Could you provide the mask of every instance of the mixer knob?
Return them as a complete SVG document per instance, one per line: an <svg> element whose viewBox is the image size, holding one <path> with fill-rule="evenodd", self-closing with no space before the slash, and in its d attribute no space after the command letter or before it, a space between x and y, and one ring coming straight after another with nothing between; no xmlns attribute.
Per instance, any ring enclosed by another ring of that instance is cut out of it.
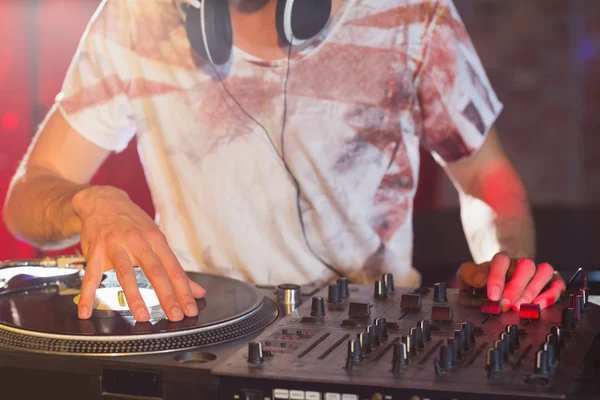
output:
<svg viewBox="0 0 600 400"><path fill-rule="evenodd" d="M402 309L407 309L411 310L420 309L422 306L422 298L420 294L403 294L401 297L401 305L400 305Z"/></svg>
<svg viewBox="0 0 600 400"><path fill-rule="evenodd" d="M563 329L570 330L575 329L576 325L576 319L575 317L573 308L565 308L562 310L561 321L561 326Z"/></svg>
<svg viewBox="0 0 600 400"><path fill-rule="evenodd" d="M460 339L455 338L457 337L452 338L452 337L447 339L447 345L453 349L453 357L457 360L461 360L462 358L462 351L460 343Z"/></svg>
<svg viewBox="0 0 600 400"><path fill-rule="evenodd" d="M466 330L455 330L454 333L454 338L457 339L459 344L460 344L461 352L467 352L469 349L467 334Z"/></svg>
<svg viewBox="0 0 600 400"><path fill-rule="evenodd" d="M348 279L346 278L339 278L341 279L337 279L337 284L339 285L340 289L340 296L341 298L345 298L349 297L349 286Z"/></svg>
<svg viewBox="0 0 600 400"><path fill-rule="evenodd" d="M383 275L382 279L384 282L386 289L387 293L391 293L395 292L394 279L393 274L389 273L387 273Z"/></svg>
<svg viewBox="0 0 600 400"><path fill-rule="evenodd" d="M454 352L454 350L452 346L445 345L440 347L440 363L442 368L447 369L453 369L456 365L456 358Z"/></svg>
<svg viewBox="0 0 600 400"><path fill-rule="evenodd" d="M546 335L546 343L551 343L553 344L555 348L555 352L556 356L560 356L560 352L559 339L557 335L552 333Z"/></svg>
<svg viewBox="0 0 600 400"><path fill-rule="evenodd" d="M352 302L349 304L348 315L351 318L366 318L370 316L371 303L358 303Z"/></svg>
<svg viewBox="0 0 600 400"><path fill-rule="evenodd" d="M247 355L248 363L255 364L262 364L264 361L262 347L262 343L260 342L253 341L248 344L248 353Z"/></svg>
<svg viewBox="0 0 600 400"><path fill-rule="evenodd" d="M548 364L551 366L555 364L556 360L556 347L554 343L553 342L549 342L541 345L541 350L543 350L547 352L548 358Z"/></svg>
<svg viewBox="0 0 600 400"><path fill-rule="evenodd" d="M506 326L506 332L510 334L511 338L511 341L514 349L518 349L520 347L520 343L518 327L516 325L510 324Z"/></svg>
<svg viewBox="0 0 600 400"><path fill-rule="evenodd" d="M502 341L506 343L506 347L509 354L510 354L514 353L515 349L513 344L512 341L512 336L507 332L502 332L499 337Z"/></svg>
<svg viewBox="0 0 600 400"><path fill-rule="evenodd" d="M443 283L436 283L434 287L434 302L439 303L446 303L447 301L447 288L446 283L441 282Z"/></svg>
<svg viewBox="0 0 600 400"><path fill-rule="evenodd" d="M468 345L470 347L474 344L476 343L475 334L474 324L471 322L465 322L461 323L461 330L464 330L466 333Z"/></svg>
<svg viewBox="0 0 600 400"><path fill-rule="evenodd" d="M376 318L375 321L375 326L376 324L378 334L381 339L387 339L388 337L387 326L386 319L384 318Z"/></svg>
<svg viewBox="0 0 600 400"><path fill-rule="evenodd" d="M570 302L572 310L574 311L574 315L576 319L579 319L583 313L583 296L579 294L580 295L574 295L573 293L570 297L571 302Z"/></svg>
<svg viewBox="0 0 600 400"><path fill-rule="evenodd" d="M311 311L310 315L314 317L321 317L325 316L325 307L324 300L321 296L316 296L312 298Z"/></svg>
<svg viewBox="0 0 600 400"><path fill-rule="evenodd" d="M579 288L581 289L578 289L577 295L581 295L583 300L583 305L584 311L588 305L589 298L589 294L588 289L583 288Z"/></svg>
<svg viewBox="0 0 600 400"><path fill-rule="evenodd" d="M452 321L453 319L453 308L448 306L433 306L432 309L431 316L431 320L436 321Z"/></svg>
<svg viewBox="0 0 600 400"><path fill-rule="evenodd" d="M503 367L503 358L501 353L499 349L495 348L490 348L492 349L488 349L487 355L486 366L488 373L488 377L493 376L497 372L501 371Z"/></svg>
<svg viewBox="0 0 600 400"><path fill-rule="evenodd" d="M341 301L340 286L339 284L331 284L333 285L329 285L328 296L328 302L334 304L340 303Z"/></svg>
<svg viewBox="0 0 600 400"><path fill-rule="evenodd" d="M385 284L386 283L381 280L376 280L374 286L374 297L377 298L382 299L387 297L387 289Z"/></svg>
<svg viewBox="0 0 600 400"><path fill-rule="evenodd" d="M361 332L357 334L357 337L360 343L362 351L363 354L367 355L371 353L371 343L370 336L368 332Z"/></svg>
<svg viewBox="0 0 600 400"><path fill-rule="evenodd" d="M377 327L378 326L370 325L366 328L367 333L369 334L371 345L375 347L379 346L381 344L380 341L379 333Z"/></svg>
<svg viewBox="0 0 600 400"><path fill-rule="evenodd" d="M408 364L408 354L406 344L401 342L399 343L394 343L393 349L392 372L397 373L399 372L401 366Z"/></svg>
<svg viewBox="0 0 600 400"><path fill-rule="evenodd" d="M407 351L409 356L415 356L417 355L417 351L414 337L410 335L405 335L403 336L402 337L402 342L406 344Z"/></svg>
<svg viewBox="0 0 600 400"><path fill-rule="evenodd" d="M430 324L428 320L421 320L417 322L417 327L420 327L422 331L424 341L427 342L431 340L430 329Z"/></svg>
<svg viewBox="0 0 600 400"><path fill-rule="evenodd" d="M349 340L348 348L349 354L351 354L353 359L353 363L356 364L360 363L363 359L362 349L360 343L359 339Z"/></svg>
<svg viewBox="0 0 600 400"><path fill-rule="evenodd" d="M494 343L494 347L499 350L501 356L503 360L504 361L508 362L509 361L509 357L507 345L506 341L500 340L496 340Z"/></svg>
<svg viewBox="0 0 600 400"><path fill-rule="evenodd" d="M423 332L421 328L417 326L418 327L411 328L410 331L410 335L415 337L415 344L417 349L420 350L424 349L425 347L424 343Z"/></svg>
<svg viewBox="0 0 600 400"><path fill-rule="evenodd" d="M561 327L555 326L554 325L551 329L551 333L556 335L558 338L558 347L560 348L564 348L565 346L565 336L564 331Z"/></svg>
<svg viewBox="0 0 600 400"><path fill-rule="evenodd" d="M550 371L550 367L549 363L548 352L544 350L539 350L536 355L535 364L535 372L537 373L547 375Z"/></svg>
<svg viewBox="0 0 600 400"><path fill-rule="evenodd" d="M525 320L539 320L541 316L541 308L539 304L535 304L527 303L529 304L522 303L519 308L519 318Z"/></svg>

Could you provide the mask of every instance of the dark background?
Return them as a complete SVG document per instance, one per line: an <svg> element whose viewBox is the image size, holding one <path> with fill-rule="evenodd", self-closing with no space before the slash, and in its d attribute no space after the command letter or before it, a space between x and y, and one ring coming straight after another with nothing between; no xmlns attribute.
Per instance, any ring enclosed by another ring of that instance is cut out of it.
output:
<svg viewBox="0 0 600 400"><path fill-rule="evenodd" d="M455 0L494 87L506 108L497 125L506 150L522 176L530 195L538 228L538 260L551 262L559 268L595 267L594 251L600 238L600 160L597 156L600 148L600 0ZM59 91L64 75L86 25L98 5L99 0L0 0L0 151L0 205L4 199L9 182L35 131ZM461 228L456 193L441 170L425 153L415 214L415 264L435 279L451 275L459 263L470 258ZM125 189L142 208L152 215L153 208L133 141L125 152L111 157L95 177L95 182L114 185ZM0 223L0 260L42 256L43 253L13 238Z"/></svg>

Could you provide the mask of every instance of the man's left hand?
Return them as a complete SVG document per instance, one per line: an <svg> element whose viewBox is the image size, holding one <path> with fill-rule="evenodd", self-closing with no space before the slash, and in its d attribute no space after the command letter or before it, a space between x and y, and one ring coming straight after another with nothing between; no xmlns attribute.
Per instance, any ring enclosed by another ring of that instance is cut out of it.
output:
<svg viewBox="0 0 600 400"><path fill-rule="evenodd" d="M520 305L526 303L539 304L542 309L554 304L566 289L566 284L558 272L549 263L543 263L536 266L535 262L529 258L513 259L502 253L498 253L488 262L478 264L471 262L462 264L457 272L460 287L469 287L481 288L487 285L487 295L490 300L501 301L502 310L506 311L510 309L519 310Z"/></svg>

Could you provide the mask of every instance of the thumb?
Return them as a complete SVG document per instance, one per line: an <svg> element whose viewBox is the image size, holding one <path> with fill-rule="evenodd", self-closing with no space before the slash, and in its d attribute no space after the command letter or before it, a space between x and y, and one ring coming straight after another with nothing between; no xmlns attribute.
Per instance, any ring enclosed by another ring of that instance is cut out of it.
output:
<svg viewBox="0 0 600 400"><path fill-rule="evenodd" d="M473 262L467 262L462 264L459 268L457 272L457 276L460 284L477 288L483 287L487 282L488 277L489 273L490 263L486 262L481 264L477 264Z"/></svg>

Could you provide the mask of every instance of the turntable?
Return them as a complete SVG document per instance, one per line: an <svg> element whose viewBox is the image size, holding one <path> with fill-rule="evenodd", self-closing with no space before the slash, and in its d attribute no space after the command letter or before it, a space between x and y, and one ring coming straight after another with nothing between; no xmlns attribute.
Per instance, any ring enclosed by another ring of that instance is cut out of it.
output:
<svg viewBox="0 0 600 400"><path fill-rule="evenodd" d="M590 301L591 290L584 271L579 271L580 282L571 281L567 293L555 306L543 310L528 304L518 312L501 313L498 305L478 293L448 288L443 281L431 288L403 289L395 287L392 274L385 274L373 286L355 285L342 278L322 289L285 284L264 289L223 277L192 273L188 276L208 290L204 299L198 300L199 316L170 323L158 305L150 284L138 270L138 283L153 317L147 323L137 323L132 317L114 274L106 273L96 297L95 309L90 320L78 320L77 309L82 264L63 259L0 264L0 398L14 399L60 398L65 399L204 399L225 400L370 400L587 399L597 398L600 379L600 308Z"/></svg>

